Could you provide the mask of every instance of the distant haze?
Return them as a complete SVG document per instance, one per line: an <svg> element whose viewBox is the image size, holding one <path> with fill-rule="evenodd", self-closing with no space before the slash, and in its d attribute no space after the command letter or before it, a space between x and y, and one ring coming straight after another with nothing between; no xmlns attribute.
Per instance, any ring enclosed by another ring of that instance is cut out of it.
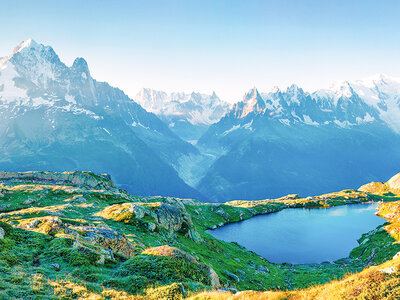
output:
<svg viewBox="0 0 400 300"><path fill-rule="evenodd" d="M76 1L24 1L2 1L2 11L7 12L0 20L1 35L0 56L7 55L14 46L30 37L44 44L52 45L63 61L70 65L77 56L85 57L89 64L93 77L119 87L133 98L141 88L151 88L168 92L180 91L188 93L193 91L210 94L214 91L221 99L231 102L237 102L249 88L256 86L263 91L268 91L275 86L283 88L294 83L309 91L327 87L336 80L353 80L379 73L400 77L400 36L399 1L183 1Z"/></svg>

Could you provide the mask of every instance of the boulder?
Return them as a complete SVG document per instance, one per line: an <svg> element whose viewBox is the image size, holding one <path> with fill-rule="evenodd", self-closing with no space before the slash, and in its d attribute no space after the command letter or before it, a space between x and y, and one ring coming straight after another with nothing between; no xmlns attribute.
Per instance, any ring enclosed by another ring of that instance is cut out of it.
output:
<svg viewBox="0 0 400 300"><path fill-rule="evenodd" d="M210 266L209 268L209 275L210 277L211 287L216 288L220 287L221 286L218 275L217 274Z"/></svg>
<svg viewBox="0 0 400 300"><path fill-rule="evenodd" d="M392 274L397 272L397 269L394 267L390 267L386 268L379 270L381 273Z"/></svg>
<svg viewBox="0 0 400 300"><path fill-rule="evenodd" d="M83 242L88 243L92 245L101 247L111 251L127 258L133 257L136 253L136 249L128 240L125 235L118 232L112 229L105 228L101 228L86 226L81 226L77 227L72 228L84 233L79 236L81 244Z"/></svg>
<svg viewBox="0 0 400 300"><path fill-rule="evenodd" d="M183 224L186 220L184 218L182 211L175 207L164 203L162 203L155 211L157 218L158 223L163 227L169 231L171 232L175 232L182 229Z"/></svg>
<svg viewBox="0 0 400 300"><path fill-rule="evenodd" d="M137 219L141 220L148 230L153 232L158 228L163 228L171 235L178 233L186 236L197 242L202 242L203 240L200 235L195 229L190 215L188 214L182 201L172 198L166 198L161 202L139 203L125 203L108 206L94 216L99 216L104 218L127 223L133 222Z"/></svg>
<svg viewBox="0 0 400 300"><path fill-rule="evenodd" d="M32 204L38 201L40 199L38 198L29 198L22 203L25 205L27 205Z"/></svg>
<svg viewBox="0 0 400 300"><path fill-rule="evenodd" d="M154 232L156 228L157 227L155 223L151 222L147 222L149 223L146 223L146 227L147 227L149 231Z"/></svg>
<svg viewBox="0 0 400 300"><path fill-rule="evenodd" d="M175 247L172 247L168 245L162 245L164 246L152 247L147 249L142 252L142 254L144 254L160 256L172 257L186 260L190 262L196 262L196 259L192 256L184 251L179 249Z"/></svg>
<svg viewBox="0 0 400 300"><path fill-rule="evenodd" d="M99 264L104 264L106 260L113 260L114 258L114 256L111 250L105 249L101 249L100 252L100 259L96 262Z"/></svg>
<svg viewBox="0 0 400 300"><path fill-rule="evenodd" d="M197 243L203 243L204 241L204 240L201 236L196 230L192 229L191 228L188 232L188 237Z"/></svg>
<svg viewBox="0 0 400 300"><path fill-rule="evenodd" d="M147 215L152 215L150 210L139 204L131 203L124 203L120 204L116 204L105 208L100 212L95 215L102 217L106 219L112 219L116 221L128 222L134 218L140 219Z"/></svg>
<svg viewBox="0 0 400 300"><path fill-rule="evenodd" d="M240 280L238 276L234 274L227 271L225 271L225 275L230 279L236 282L239 282Z"/></svg>
<svg viewBox="0 0 400 300"><path fill-rule="evenodd" d="M54 263L50 265L51 268L57 271L61 270L60 269L60 265L56 263Z"/></svg>
<svg viewBox="0 0 400 300"><path fill-rule="evenodd" d="M260 273L264 273L267 274L271 272L264 266L258 266L256 269L256 271Z"/></svg>

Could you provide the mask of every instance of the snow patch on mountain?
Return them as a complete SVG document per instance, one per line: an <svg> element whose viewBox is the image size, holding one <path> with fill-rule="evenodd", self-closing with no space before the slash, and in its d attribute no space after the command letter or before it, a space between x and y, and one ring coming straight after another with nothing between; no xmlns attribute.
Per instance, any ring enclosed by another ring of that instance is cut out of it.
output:
<svg viewBox="0 0 400 300"><path fill-rule="evenodd" d="M14 67L11 63L5 63L0 71L0 103L14 102L14 101L23 99L27 97L26 90L23 89L16 86L14 79L19 76Z"/></svg>
<svg viewBox="0 0 400 300"><path fill-rule="evenodd" d="M225 136L231 132L236 130L240 128L242 126L240 125L234 125L233 127L223 132L222 135Z"/></svg>
<svg viewBox="0 0 400 300"><path fill-rule="evenodd" d="M309 125L318 126L319 124L319 123L314 121L307 115L303 115L303 119L305 124Z"/></svg>

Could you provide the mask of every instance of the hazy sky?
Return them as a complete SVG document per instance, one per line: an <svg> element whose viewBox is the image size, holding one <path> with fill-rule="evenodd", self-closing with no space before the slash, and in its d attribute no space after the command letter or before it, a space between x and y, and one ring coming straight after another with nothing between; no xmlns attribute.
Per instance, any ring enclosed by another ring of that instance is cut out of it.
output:
<svg viewBox="0 0 400 300"><path fill-rule="evenodd" d="M0 56L8 55L19 42L31 37L38 42L52 46L64 62L69 66L78 55L87 59L93 77L119 87L132 97L143 87L172 91L199 92L210 93L214 90L223 100L234 101L241 99L244 93L254 86L263 91L268 91L274 86L285 87L294 82L307 90L327 87L334 81L359 79L379 73L400 77L400 1L371 1L365 0L325 1L319 0L309 1L253 1L249 0L237 1L206 0L188 1L117 1L86 0L82 1L0 0Z"/></svg>

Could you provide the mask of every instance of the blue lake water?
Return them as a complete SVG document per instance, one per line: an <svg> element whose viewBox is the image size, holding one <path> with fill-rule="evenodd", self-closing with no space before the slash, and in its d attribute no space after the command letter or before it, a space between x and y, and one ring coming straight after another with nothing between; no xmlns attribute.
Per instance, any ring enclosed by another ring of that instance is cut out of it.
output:
<svg viewBox="0 0 400 300"><path fill-rule="evenodd" d="M362 234L374 229L386 221L382 218L375 216L377 203L370 204L355 204L328 208L312 209L296 208L283 210L279 212L266 215L260 215L244 221L227 225L208 232L215 237L228 242L236 242L275 263L281 263L285 262L294 264L315 263L320 263L324 261L332 261L347 257L352 249L358 245L357 241Z"/></svg>

